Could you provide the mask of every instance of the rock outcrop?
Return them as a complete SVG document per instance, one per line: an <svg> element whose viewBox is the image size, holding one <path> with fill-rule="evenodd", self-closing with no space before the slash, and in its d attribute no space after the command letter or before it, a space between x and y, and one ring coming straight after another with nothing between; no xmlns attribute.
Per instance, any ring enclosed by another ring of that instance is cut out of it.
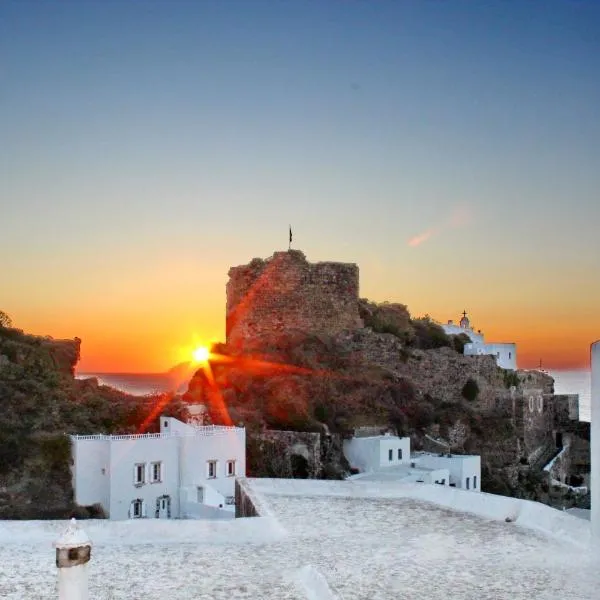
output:
<svg viewBox="0 0 600 600"><path fill-rule="evenodd" d="M21 519L101 516L94 507L90 509L74 506L71 476L71 454L69 433L136 433L143 426L157 399L133 397L105 386L99 386L97 379L77 380L72 376L79 356L80 340L57 340L28 335L17 329L0 327L0 518ZM164 411L175 416L185 414L185 407L175 399L166 398ZM156 430L158 423L150 423L147 431Z"/></svg>

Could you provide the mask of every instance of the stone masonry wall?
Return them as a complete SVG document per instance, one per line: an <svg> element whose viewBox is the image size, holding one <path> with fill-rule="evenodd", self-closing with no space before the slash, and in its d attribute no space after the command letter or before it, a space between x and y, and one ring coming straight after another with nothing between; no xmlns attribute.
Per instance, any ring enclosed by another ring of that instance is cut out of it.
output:
<svg viewBox="0 0 600 600"><path fill-rule="evenodd" d="M358 265L332 262L309 263L302 252L294 250L284 252L277 252L267 260L253 259L249 264L231 268L227 285L226 331L228 345L235 346L257 337L295 330L333 335L345 330L363 327L358 308L359 284Z"/></svg>
<svg viewBox="0 0 600 600"><path fill-rule="evenodd" d="M265 430L259 436L260 441L275 443L278 449L276 460L280 478L294 476L294 466L291 459L295 456L300 457L306 461L307 478L318 478L322 470L321 455L321 434L313 432L303 432L272 430ZM265 454L264 460L276 459Z"/></svg>
<svg viewBox="0 0 600 600"><path fill-rule="evenodd" d="M553 400L551 395L542 394L541 390L535 392L531 390L520 400L521 415L523 427L523 455L527 457L530 464L544 464L556 449L555 442L552 435L554 419Z"/></svg>

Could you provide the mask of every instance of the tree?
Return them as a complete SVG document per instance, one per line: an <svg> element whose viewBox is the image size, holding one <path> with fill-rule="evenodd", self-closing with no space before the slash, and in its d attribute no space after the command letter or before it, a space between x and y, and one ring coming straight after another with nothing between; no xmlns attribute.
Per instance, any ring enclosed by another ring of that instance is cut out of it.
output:
<svg viewBox="0 0 600 600"><path fill-rule="evenodd" d="M12 320L9 315L4 312L4 311L0 310L0 327L8 328L12 327Z"/></svg>

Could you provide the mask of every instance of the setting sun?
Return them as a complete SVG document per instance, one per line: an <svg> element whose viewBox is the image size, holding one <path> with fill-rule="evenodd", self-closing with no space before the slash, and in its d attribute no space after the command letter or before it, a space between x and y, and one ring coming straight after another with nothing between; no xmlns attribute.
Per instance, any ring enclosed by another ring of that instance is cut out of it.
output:
<svg viewBox="0 0 600 600"><path fill-rule="evenodd" d="M210 352L208 348L203 346L200 346L193 350L192 354L194 361L199 362L207 362L210 356Z"/></svg>

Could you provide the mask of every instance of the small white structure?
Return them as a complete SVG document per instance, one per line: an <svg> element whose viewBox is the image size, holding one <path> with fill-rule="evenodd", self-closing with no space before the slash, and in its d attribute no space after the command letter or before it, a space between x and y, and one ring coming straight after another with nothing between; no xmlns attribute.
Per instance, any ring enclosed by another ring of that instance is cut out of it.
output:
<svg viewBox="0 0 600 600"><path fill-rule="evenodd" d="M600 340L595 342L591 346L591 420L590 424L591 458L591 521L592 535L595 542L600 545Z"/></svg>
<svg viewBox="0 0 600 600"><path fill-rule="evenodd" d="M410 438L401 438L390 435L378 435L380 436L354 437L343 442L343 452L351 466L362 471L371 471L403 464L408 464L410 460Z"/></svg>
<svg viewBox="0 0 600 600"><path fill-rule="evenodd" d="M464 349L464 355L492 355L496 357L497 365L503 368L517 370L516 347L516 343L486 343L483 334L479 331L475 332L472 328L465 310L457 326L450 320L442 327L447 335L453 335L465 334L470 338L471 342L465 344Z"/></svg>
<svg viewBox="0 0 600 600"><path fill-rule="evenodd" d="M353 479L360 479L366 481L382 481L399 480L411 482L433 483L461 488L466 490L481 491L481 460L479 455L436 454L421 452L411 454L409 437L401 437L390 435L357 437L344 441L343 446L344 455L353 468L359 469L360 473L350 477Z"/></svg>
<svg viewBox="0 0 600 600"><path fill-rule="evenodd" d="M91 542L85 532L77 526L75 519L71 519L69 526L54 544L56 551L56 563L58 570L58 592L59 600L88 600L89 596L88 579L88 566L91 554Z"/></svg>
<svg viewBox="0 0 600 600"><path fill-rule="evenodd" d="M455 487L467 490L481 491L481 457L477 455L436 454L421 452L412 454L412 461L417 467L432 469L447 469L449 473L449 485Z"/></svg>
<svg viewBox="0 0 600 600"><path fill-rule="evenodd" d="M185 423L171 417L160 417L160 433L133 435L72 435L73 483L76 503L83 506L99 503L110 519L119 520L133 518L233 518L235 510L234 501L234 484L236 476L246 476L245 428L221 426L201 426Z"/></svg>
<svg viewBox="0 0 600 600"><path fill-rule="evenodd" d="M415 483L436 484L449 486L450 477L448 469L431 469L411 464L405 464L392 467L371 471L364 472L348 477L349 480L359 480L363 482L371 481L376 482L399 481L407 483Z"/></svg>

